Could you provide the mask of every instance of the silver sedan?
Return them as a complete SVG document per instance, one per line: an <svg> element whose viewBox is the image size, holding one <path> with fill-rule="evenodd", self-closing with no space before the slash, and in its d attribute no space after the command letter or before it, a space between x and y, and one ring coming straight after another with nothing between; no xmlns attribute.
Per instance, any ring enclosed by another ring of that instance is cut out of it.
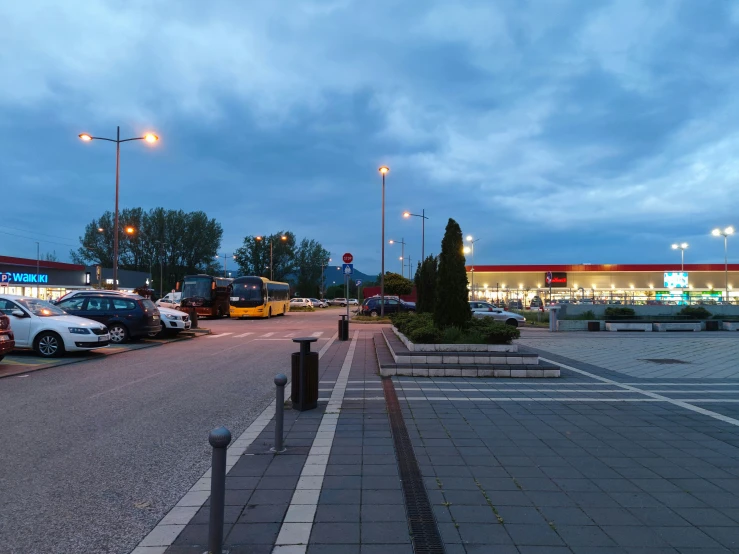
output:
<svg viewBox="0 0 739 554"><path fill-rule="evenodd" d="M516 327L525 325L525 318L519 314L506 311L491 304L486 302L477 301L469 302L473 317L477 318L492 317L494 320L503 322L509 325Z"/></svg>

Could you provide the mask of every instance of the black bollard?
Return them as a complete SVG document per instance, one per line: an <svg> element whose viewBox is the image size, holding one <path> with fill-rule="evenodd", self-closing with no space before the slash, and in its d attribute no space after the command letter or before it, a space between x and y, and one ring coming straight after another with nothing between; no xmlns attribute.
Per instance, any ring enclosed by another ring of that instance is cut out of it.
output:
<svg viewBox="0 0 739 554"><path fill-rule="evenodd" d="M275 425L275 442L273 450L277 453L284 452L283 438L284 406L284 389L287 382L287 377L283 374L277 374L274 378L274 382L276 386L276 402Z"/></svg>
<svg viewBox="0 0 739 554"><path fill-rule="evenodd" d="M213 448L212 459L211 482L209 538L209 554L222 554L223 533L224 525L225 488L226 466L226 453L232 437L230 431L224 427L219 427L211 431L209 435L209 443Z"/></svg>
<svg viewBox="0 0 739 554"><path fill-rule="evenodd" d="M317 408L318 390L318 353L310 353L310 344L318 339L314 337L307 337L303 338L294 338L293 341L300 344L300 352L293 354L291 360L293 380L292 401L293 409L301 411ZM310 356L310 368L308 361Z"/></svg>

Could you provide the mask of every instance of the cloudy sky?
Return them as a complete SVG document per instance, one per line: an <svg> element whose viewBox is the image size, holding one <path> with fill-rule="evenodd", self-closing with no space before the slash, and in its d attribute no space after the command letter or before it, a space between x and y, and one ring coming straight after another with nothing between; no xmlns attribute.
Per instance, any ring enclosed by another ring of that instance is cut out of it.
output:
<svg viewBox="0 0 739 554"><path fill-rule="evenodd" d="M256 2L36 0L0 3L0 65L4 84L0 89L0 254L35 258L36 242L65 261L87 222L114 206L114 144L79 142L78 132L113 137L118 124L127 138L152 130L162 137L154 148L139 141L123 145L121 156L121 205L205 211L224 225L222 252L232 253L246 236L288 230L320 241L335 256L351 250L358 268L370 274L380 268L381 180L376 168L387 164L386 238L405 239L413 264L421 253L421 219L403 220L402 210L427 211L426 253L437 252L449 216L476 238L475 263L623 263L670 262L680 256L669 248L674 241L688 241L687 262L722 262L724 245L709 233L717 225L739 224L736 206L739 175L739 5L733 2L598 0L421 1L283 0ZM387 248L388 268L398 266L399 246ZM729 245L730 261L739 261L739 245Z"/></svg>

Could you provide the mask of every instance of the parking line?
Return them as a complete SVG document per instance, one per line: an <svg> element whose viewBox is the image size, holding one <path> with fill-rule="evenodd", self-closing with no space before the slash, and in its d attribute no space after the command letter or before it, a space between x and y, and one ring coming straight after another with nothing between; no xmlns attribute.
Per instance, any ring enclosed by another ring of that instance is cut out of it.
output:
<svg viewBox="0 0 739 554"><path fill-rule="evenodd" d="M321 337L323 333L323 331L319 331L312 333L312 335L310 336L317 337Z"/></svg>
<svg viewBox="0 0 739 554"><path fill-rule="evenodd" d="M225 332L227 333L214 334L208 335L204 338L213 339L224 337L229 335L233 335L233 332Z"/></svg>
<svg viewBox="0 0 739 554"><path fill-rule="evenodd" d="M262 335L260 336L263 337L265 337L264 338L273 336L276 333L274 332L269 332Z"/></svg>
<svg viewBox="0 0 739 554"><path fill-rule="evenodd" d="M231 338L242 338L253 334L253 332L248 332L242 334L236 335L233 337Z"/></svg>

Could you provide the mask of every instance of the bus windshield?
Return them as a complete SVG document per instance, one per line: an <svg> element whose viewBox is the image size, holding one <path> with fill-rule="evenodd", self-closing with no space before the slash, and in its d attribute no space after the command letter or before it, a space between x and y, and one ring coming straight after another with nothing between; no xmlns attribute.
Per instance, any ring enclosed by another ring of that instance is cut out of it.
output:
<svg viewBox="0 0 739 554"><path fill-rule="evenodd" d="M190 277L185 277L182 288L182 298L196 298L198 297L206 299L210 299L212 296L212 278L207 276L201 277L194 276Z"/></svg>
<svg viewBox="0 0 739 554"><path fill-rule="evenodd" d="M241 281L237 281L232 284L231 302L256 301L262 302L264 298L263 287L263 282L259 279L253 279L255 280Z"/></svg>

